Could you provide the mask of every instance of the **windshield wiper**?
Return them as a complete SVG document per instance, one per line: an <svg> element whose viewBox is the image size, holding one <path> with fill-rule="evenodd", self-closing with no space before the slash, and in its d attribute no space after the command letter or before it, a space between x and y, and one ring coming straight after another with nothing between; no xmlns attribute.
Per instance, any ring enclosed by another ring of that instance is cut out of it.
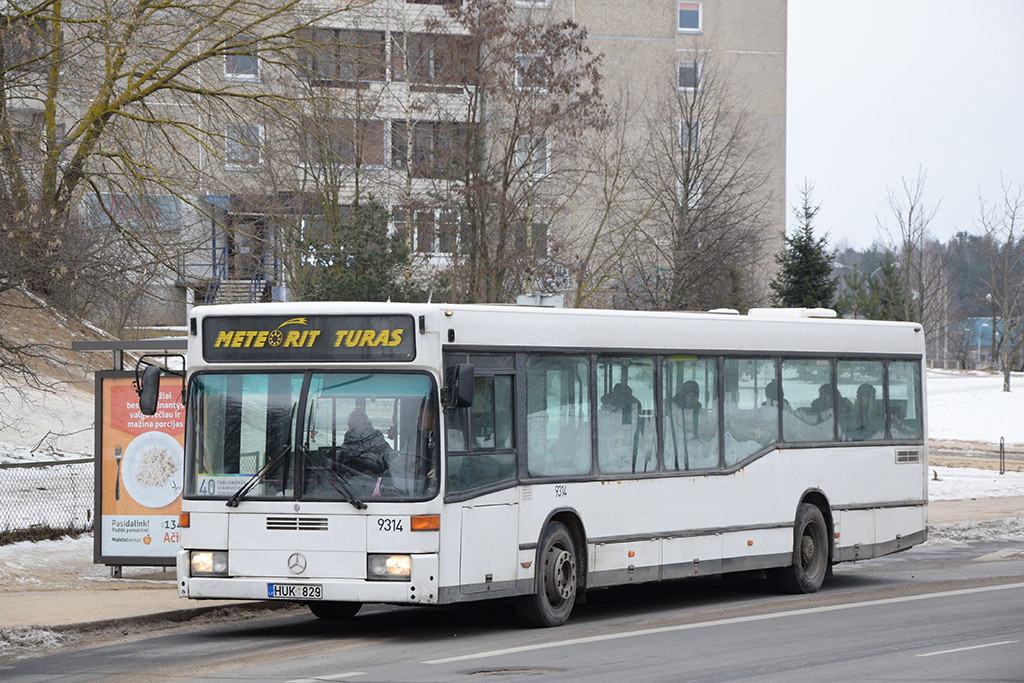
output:
<svg viewBox="0 0 1024 683"><path fill-rule="evenodd" d="M349 503L359 510L367 509L367 505L356 496L342 476L334 470L329 461L327 466L318 468L318 473L325 472L331 477L326 482ZM310 450L304 446L300 446L303 456L303 463L308 465L309 461Z"/></svg>
<svg viewBox="0 0 1024 683"><path fill-rule="evenodd" d="M270 471L274 465L281 461L283 457L289 453L289 447L286 443L281 452L272 458L268 460L264 466L250 477L226 502L226 506L231 507L237 507L240 500L246 495L259 483L263 480Z"/></svg>

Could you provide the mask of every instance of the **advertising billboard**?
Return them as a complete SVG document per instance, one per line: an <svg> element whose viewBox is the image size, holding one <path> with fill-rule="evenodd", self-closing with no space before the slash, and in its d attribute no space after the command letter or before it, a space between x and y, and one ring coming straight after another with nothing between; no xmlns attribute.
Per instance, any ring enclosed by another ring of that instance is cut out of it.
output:
<svg viewBox="0 0 1024 683"><path fill-rule="evenodd" d="M183 481L185 409L181 402L182 380L178 377L170 376L161 378L157 412L151 416L143 415L139 409L138 396L132 385L135 375L130 372L109 371L96 373L96 518L94 538L94 562L112 565L172 566L179 546L177 525Z"/></svg>

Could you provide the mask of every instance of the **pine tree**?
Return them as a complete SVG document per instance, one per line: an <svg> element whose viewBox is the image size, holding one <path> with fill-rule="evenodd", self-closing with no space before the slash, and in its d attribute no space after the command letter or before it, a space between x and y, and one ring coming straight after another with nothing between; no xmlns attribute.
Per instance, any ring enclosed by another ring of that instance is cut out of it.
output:
<svg viewBox="0 0 1024 683"><path fill-rule="evenodd" d="M775 258L780 270L770 284L777 304L786 307L834 307L838 280L832 276L832 262L835 256L835 250L829 250L827 236L817 238L814 234L813 222L821 207L813 204L811 199L812 185L805 183L801 190L801 206L795 207L793 212L798 221L798 231L792 236L784 236L785 246Z"/></svg>
<svg viewBox="0 0 1024 683"><path fill-rule="evenodd" d="M347 215L336 211L325 217L327 235L306 240L302 246L306 256L305 261L296 278L296 293L302 301L350 301L421 300L424 294L414 286L405 286L401 277L403 266L407 262L409 253L404 233L388 233L388 213L382 205L372 199L357 206Z"/></svg>
<svg viewBox="0 0 1024 683"><path fill-rule="evenodd" d="M852 273L843 276L847 291L837 299L836 308L843 317L847 317L878 320L904 320L908 296L904 282L900 275L894 255L890 252L884 252L881 264L870 273L861 272L855 264Z"/></svg>

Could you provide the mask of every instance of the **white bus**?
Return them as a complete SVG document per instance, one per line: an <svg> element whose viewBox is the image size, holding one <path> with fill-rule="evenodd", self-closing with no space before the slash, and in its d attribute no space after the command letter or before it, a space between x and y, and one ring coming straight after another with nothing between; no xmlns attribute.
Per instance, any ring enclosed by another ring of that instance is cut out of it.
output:
<svg viewBox="0 0 1024 683"><path fill-rule="evenodd" d="M833 563L875 557L908 548L926 539L927 456L924 387L924 334L919 324L826 319L822 310L753 310L748 315L666 313L428 304L313 303L200 306L189 314L185 477L177 571L180 596L195 599L279 599L306 603L318 618L352 617L363 603L441 604L512 597L524 622L542 627L563 624L586 589L761 569L785 592L814 592L821 586Z"/></svg>

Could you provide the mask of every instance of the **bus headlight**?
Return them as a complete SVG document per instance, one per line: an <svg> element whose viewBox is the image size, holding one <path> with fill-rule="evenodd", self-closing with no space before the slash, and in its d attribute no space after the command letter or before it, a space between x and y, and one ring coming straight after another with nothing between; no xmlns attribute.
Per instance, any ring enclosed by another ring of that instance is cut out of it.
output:
<svg viewBox="0 0 1024 683"><path fill-rule="evenodd" d="M226 576L228 565L228 555L226 551L192 551L190 554L190 574L193 576Z"/></svg>
<svg viewBox="0 0 1024 683"><path fill-rule="evenodd" d="M409 581L411 572L411 557L407 555L397 555L369 554L367 564L367 579L372 580L388 580Z"/></svg>

